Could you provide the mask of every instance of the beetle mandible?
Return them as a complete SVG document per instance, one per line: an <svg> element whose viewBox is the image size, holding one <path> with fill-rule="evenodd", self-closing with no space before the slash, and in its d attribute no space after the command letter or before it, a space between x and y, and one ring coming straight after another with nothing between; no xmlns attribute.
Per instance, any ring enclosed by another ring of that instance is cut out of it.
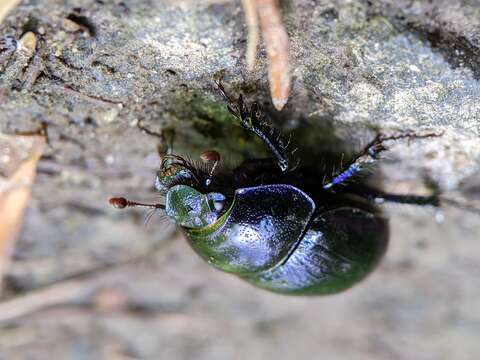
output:
<svg viewBox="0 0 480 360"><path fill-rule="evenodd" d="M350 287L364 278L376 267L386 250L389 237L388 221L375 204L378 200L424 205L438 205L438 196L405 196L389 194L351 181L364 169L377 161L381 153L387 149L385 142L390 140L430 137L436 134L419 135L410 132L391 135L379 134L356 156L338 172L330 176L330 181L321 183L325 175L318 170L292 166L286 142L276 133L255 104L248 106L240 95L237 100L228 95L221 83L216 84L228 104L228 110L244 128L258 136L273 154L273 158L246 160L231 172L216 171L221 155L213 150L203 152L200 157L208 167L200 167L178 155L170 153L163 156L155 184L156 189L165 196L165 204L144 204L114 197L109 201L116 207L145 206L164 210L172 222L182 230L192 248L207 262L220 270L234 274L258 287L278 293L296 295L319 295L337 293Z"/></svg>

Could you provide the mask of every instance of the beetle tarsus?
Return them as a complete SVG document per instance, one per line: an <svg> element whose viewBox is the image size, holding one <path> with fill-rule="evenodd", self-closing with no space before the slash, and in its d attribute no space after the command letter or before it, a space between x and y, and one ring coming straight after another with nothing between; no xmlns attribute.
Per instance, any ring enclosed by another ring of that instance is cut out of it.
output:
<svg viewBox="0 0 480 360"><path fill-rule="evenodd" d="M370 166L377 162L380 158L381 153L389 148L384 144L388 141L395 141L403 139L423 139L427 138L438 137L442 135L441 133L434 133L430 132L426 133L417 133L410 131L387 135L387 134L379 133L371 142L367 144L363 150L348 163L344 166L342 166L342 170L336 173L331 181L323 185L323 189L330 189L337 185L341 185L343 184Z"/></svg>

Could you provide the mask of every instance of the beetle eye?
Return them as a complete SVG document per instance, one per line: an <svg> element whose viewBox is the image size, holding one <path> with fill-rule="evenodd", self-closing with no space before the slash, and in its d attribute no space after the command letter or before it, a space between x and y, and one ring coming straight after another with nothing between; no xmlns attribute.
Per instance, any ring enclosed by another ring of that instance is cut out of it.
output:
<svg viewBox="0 0 480 360"><path fill-rule="evenodd" d="M223 209L224 205L224 202L223 201L219 202L221 201L215 201L213 204L216 211L219 212Z"/></svg>
<svg viewBox="0 0 480 360"><path fill-rule="evenodd" d="M155 184L156 189L161 192L166 192L170 188L178 184L186 184L191 185L195 179L194 175L190 169L179 163L171 162L169 158L163 161L160 169L157 173L157 176Z"/></svg>
<svg viewBox="0 0 480 360"><path fill-rule="evenodd" d="M213 192L207 194L207 198L208 198L212 206L210 207L213 209L218 213L222 211L224 207L226 198L223 194L219 193L213 193Z"/></svg>

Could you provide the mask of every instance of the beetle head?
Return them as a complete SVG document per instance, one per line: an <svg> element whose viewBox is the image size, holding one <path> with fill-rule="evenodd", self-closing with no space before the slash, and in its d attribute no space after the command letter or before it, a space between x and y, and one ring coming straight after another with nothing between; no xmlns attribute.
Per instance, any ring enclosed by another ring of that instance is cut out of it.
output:
<svg viewBox="0 0 480 360"><path fill-rule="evenodd" d="M177 155L171 154L165 155L162 159L161 165L156 178L155 185L156 189L163 195L165 195L165 204L147 204L128 200L122 197L110 199L110 203L117 208L135 207L138 206L148 207L155 210L160 209L164 209L166 213L175 224L187 228L199 228L211 225L217 220L222 213L226 199L223 194L215 192L208 192L210 182L214 167L219 160L219 155L215 152L211 152L203 156L209 155L206 162L210 162L211 157L214 156L214 166L209 172Z"/></svg>
<svg viewBox="0 0 480 360"><path fill-rule="evenodd" d="M190 228L198 228L210 225L218 219L224 204L225 198L222 194L216 193L212 193L204 194L189 186L185 185L176 185L167 190L166 197L165 210L168 216L179 226Z"/></svg>

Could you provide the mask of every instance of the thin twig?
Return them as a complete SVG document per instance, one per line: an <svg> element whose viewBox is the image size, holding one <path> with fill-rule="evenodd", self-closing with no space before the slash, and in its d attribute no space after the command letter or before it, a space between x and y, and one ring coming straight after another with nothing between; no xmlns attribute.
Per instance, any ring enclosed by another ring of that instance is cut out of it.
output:
<svg viewBox="0 0 480 360"><path fill-rule="evenodd" d="M242 0L244 10L248 29L247 47L246 56L247 69L250 71L253 71L255 64L257 48L259 37L258 18L256 9L255 0Z"/></svg>
<svg viewBox="0 0 480 360"><path fill-rule="evenodd" d="M267 52L269 64L269 79L272 102L277 110L281 110L287 103L290 91L291 82L291 78L289 58L289 53L288 36L284 27L279 7L277 0L256 0L256 7L261 30Z"/></svg>
<svg viewBox="0 0 480 360"><path fill-rule="evenodd" d="M11 156L0 170L4 170L6 174L8 166L15 166L15 172L10 176L6 177L5 185L0 191L0 286L1 288L3 276L7 269L10 262L10 256L12 253L15 245L15 241L21 228L24 212L30 197L30 193L36 174L36 165L42 154L44 149L45 140L40 136L31 137L11 136L3 135L0 139L0 146L9 151L5 153L15 154L15 152L27 151L26 158L15 158L15 156Z"/></svg>
<svg viewBox="0 0 480 360"><path fill-rule="evenodd" d="M20 1L21 0L2 0L0 4L0 24L1 24L8 14L11 11L17 6Z"/></svg>
<svg viewBox="0 0 480 360"><path fill-rule="evenodd" d="M242 0L244 10L248 29L247 51L246 55L247 67L249 71L253 70L255 62L257 45L259 36L259 24L267 52L270 90L272 101L276 109L280 110L284 107L288 100L291 84L291 75L290 70L288 37L282 19L279 5L277 0Z"/></svg>
<svg viewBox="0 0 480 360"><path fill-rule="evenodd" d="M6 323L44 309L72 302L91 295L107 283L110 276L117 272L121 267L129 267L143 260L147 259L165 247L178 239L177 235L140 253L114 263L107 264L73 276L68 279L57 282L42 288L33 290L0 303L0 323Z"/></svg>
<svg viewBox="0 0 480 360"><path fill-rule="evenodd" d="M98 97L91 95L85 94L66 85L65 85L58 87L58 88L67 95L74 96L99 106L105 107L109 107L114 106L123 107L123 103L110 100Z"/></svg>

